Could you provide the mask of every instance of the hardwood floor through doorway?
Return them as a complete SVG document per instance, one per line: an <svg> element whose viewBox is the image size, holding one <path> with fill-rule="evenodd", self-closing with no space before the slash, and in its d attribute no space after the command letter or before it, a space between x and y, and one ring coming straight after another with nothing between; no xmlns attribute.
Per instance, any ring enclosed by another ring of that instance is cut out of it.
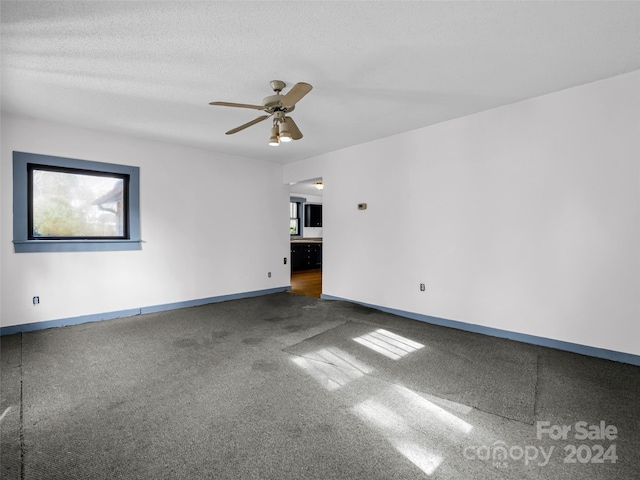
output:
<svg viewBox="0 0 640 480"><path fill-rule="evenodd" d="M313 270L305 270L292 272L291 277L291 288L290 293L308 296L316 298L320 298L322 291L322 269L315 269Z"/></svg>

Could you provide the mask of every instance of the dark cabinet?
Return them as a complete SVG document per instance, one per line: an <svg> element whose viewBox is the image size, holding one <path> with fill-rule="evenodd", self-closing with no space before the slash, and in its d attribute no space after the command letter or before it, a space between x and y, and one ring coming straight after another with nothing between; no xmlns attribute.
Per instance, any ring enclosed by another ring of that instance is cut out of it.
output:
<svg viewBox="0 0 640 480"><path fill-rule="evenodd" d="M305 204L305 212L304 227L322 227L322 204Z"/></svg>
<svg viewBox="0 0 640 480"><path fill-rule="evenodd" d="M297 243L291 243L291 269L294 271L303 269L304 259L305 255L304 254L304 249L303 247L307 244Z"/></svg>
<svg viewBox="0 0 640 480"><path fill-rule="evenodd" d="M317 269L322 267L322 243L314 243L316 244L311 244L307 251L307 264L311 268Z"/></svg>
<svg viewBox="0 0 640 480"><path fill-rule="evenodd" d="M293 271L300 270L321 268L322 264L322 243L313 243L291 242L291 268Z"/></svg>

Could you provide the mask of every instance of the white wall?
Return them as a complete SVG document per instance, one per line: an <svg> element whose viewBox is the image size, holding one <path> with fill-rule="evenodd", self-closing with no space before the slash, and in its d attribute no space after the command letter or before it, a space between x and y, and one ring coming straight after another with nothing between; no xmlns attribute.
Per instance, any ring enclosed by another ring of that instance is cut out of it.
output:
<svg viewBox="0 0 640 480"><path fill-rule="evenodd" d="M304 227L303 230L303 238L322 238L323 236L323 231L322 227Z"/></svg>
<svg viewBox="0 0 640 480"><path fill-rule="evenodd" d="M0 251L1 275L0 291L2 296L0 324L5 326L108 312L281 287L289 285L289 265L284 265L283 258L289 256L288 211L288 186L282 183L282 166L265 162L251 161L173 145L153 142L21 118L3 114L0 179L1 211ZM12 154L13 150L103 162L139 166L141 170L141 214L142 250L126 252L14 253L12 242ZM40 296L41 305L32 306L32 296Z"/></svg>
<svg viewBox="0 0 640 480"><path fill-rule="evenodd" d="M640 72L635 72L380 140L285 166L285 183L320 176L324 178L324 224L323 293L370 304L633 354L640 354L640 160ZM358 202L368 202L368 210L357 211ZM426 283L426 293L419 292L420 282Z"/></svg>

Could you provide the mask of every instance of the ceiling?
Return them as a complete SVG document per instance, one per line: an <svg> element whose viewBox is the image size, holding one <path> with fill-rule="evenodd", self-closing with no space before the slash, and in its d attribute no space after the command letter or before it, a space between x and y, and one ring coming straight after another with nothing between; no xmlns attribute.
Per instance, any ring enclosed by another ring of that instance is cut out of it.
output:
<svg viewBox="0 0 640 480"><path fill-rule="evenodd" d="M299 195L305 198L309 196L323 197L323 189L317 189L315 185L317 183L323 183L323 179L319 176L318 178L310 179L290 184L290 193L293 195Z"/></svg>
<svg viewBox="0 0 640 480"><path fill-rule="evenodd" d="M232 155L284 164L593 81L640 69L640 2L532 2L302 1L296 2L246 1L158 2L125 1L45 2L4 0L0 3L2 30L1 110L14 114L200 148ZM211 100L256 104L271 93L270 80L284 80L290 86L302 80L315 88L298 103L292 115L305 138L275 147L267 146L270 124L268 120L228 137L223 133L262 114L255 110L207 105Z"/></svg>

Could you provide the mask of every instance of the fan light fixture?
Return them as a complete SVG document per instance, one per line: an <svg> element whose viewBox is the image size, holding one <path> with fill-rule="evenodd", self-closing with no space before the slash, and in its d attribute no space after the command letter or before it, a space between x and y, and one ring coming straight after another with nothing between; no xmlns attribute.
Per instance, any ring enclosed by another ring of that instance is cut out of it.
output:
<svg viewBox="0 0 640 480"><path fill-rule="evenodd" d="M272 146L279 146L280 142L279 137L278 126L274 122L274 126L271 129L271 135L269 141L269 145Z"/></svg>
<svg viewBox="0 0 640 480"><path fill-rule="evenodd" d="M290 142L292 139L290 131L289 133L289 128L286 122L286 118L285 120L284 117L280 124L280 141L285 142Z"/></svg>
<svg viewBox="0 0 640 480"><path fill-rule="evenodd" d="M314 185L315 188L319 190L322 190L323 188L323 182L315 182Z"/></svg>

